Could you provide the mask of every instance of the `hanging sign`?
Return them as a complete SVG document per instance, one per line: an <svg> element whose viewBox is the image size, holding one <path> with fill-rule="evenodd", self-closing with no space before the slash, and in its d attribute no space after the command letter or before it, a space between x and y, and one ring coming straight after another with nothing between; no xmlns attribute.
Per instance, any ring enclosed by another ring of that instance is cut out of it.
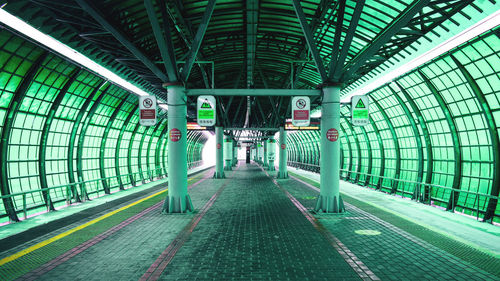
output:
<svg viewBox="0 0 500 281"><path fill-rule="evenodd" d="M332 128L328 130L326 134L326 137L329 141L334 142L338 140L338 136L339 136L337 129L333 128Z"/></svg>
<svg viewBox="0 0 500 281"><path fill-rule="evenodd" d="M356 96L352 96L351 101L351 121L353 125L358 126L364 126L369 124L369 100L367 96L363 95L358 95Z"/></svg>
<svg viewBox="0 0 500 281"><path fill-rule="evenodd" d="M177 142L181 139L182 135L181 131L176 128L174 128L170 130L169 135L171 141L173 142Z"/></svg>
<svg viewBox="0 0 500 281"><path fill-rule="evenodd" d="M307 96L297 96L292 98L291 103L292 101L292 124L297 127L308 126L310 125L310 98Z"/></svg>
<svg viewBox="0 0 500 281"><path fill-rule="evenodd" d="M140 96L139 99L139 108L140 112L139 113L140 117L139 124L145 126L152 126L156 125L157 119L157 106L156 97L154 96Z"/></svg>
<svg viewBox="0 0 500 281"><path fill-rule="evenodd" d="M199 96L197 100L197 123L201 126L214 126L216 123L216 101L214 96L208 96L204 95L206 96Z"/></svg>

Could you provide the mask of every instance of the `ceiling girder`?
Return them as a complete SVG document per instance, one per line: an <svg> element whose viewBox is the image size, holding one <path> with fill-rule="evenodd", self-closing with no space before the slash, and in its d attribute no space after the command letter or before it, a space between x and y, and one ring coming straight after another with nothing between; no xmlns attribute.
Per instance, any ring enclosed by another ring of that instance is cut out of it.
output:
<svg viewBox="0 0 500 281"><path fill-rule="evenodd" d="M322 82L326 82L327 76L326 71L319 53L308 23L307 22L306 18L299 0L292 0L293 6L300 23L302 29L308 46L321 78Z"/></svg>
<svg viewBox="0 0 500 281"><path fill-rule="evenodd" d="M168 82L167 76L140 50L128 39L126 38L124 34L107 21L104 15L89 3L85 0L75 0L82 8L100 24L104 27L103 28L109 32L135 56L148 68L159 78L164 82Z"/></svg>
<svg viewBox="0 0 500 281"><path fill-rule="evenodd" d="M187 81L192 67L196 59L199 50L210 20L216 4L216 0L209 0L201 21L187 56L186 62L183 67L181 74L182 81Z"/></svg>
<svg viewBox="0 0 500 281"><path fill-rule="evenodd" d="M396 34L412 20L414 16L426 6L431 0L414 0L405 11L404 11L396 18L381 32L362 50L350 61L348 65L344 67L342 77L341 75L340 81L347 81L360 67L384 45Z"/></svg>
<svg viewBox="0 0 500 281"><path fill-rule="evenodd" d="M256 53L257 41L258 19L258 14L259 0L246 0L246 23L247 37L246 48L247 52L246 56L247 66L247 88L252 88L254 85L254 73Z"/></svg>
<svg viewBox="0 0 500 281"><path fill-rule="evenodd" d="M171 52L174 50L168 45L172 45L170 33L170 29L166 26L163 31L164 31L166 36L164 36L159 23L153 4L152 0L144 0L144 3L149 19L158 47L161 56L163 60L166 71L170 82L177 82L179 77L176 65L175 58L175 54ZM168 21L166 24L168 25Z"/></svg>
<svg viewBox="0 0 500 281"><path fill-rule="evenodd" d="M337 83L341 75L341 71L343 67L357 27L365 1L366 0L358 0L354 9L354 11L347 30L347 33L343 42L341 52L338 58L335 56L336 60L334 64L332 64L334 58L332 56L332 60L330 63L330 67L329 80Z"/></svg>

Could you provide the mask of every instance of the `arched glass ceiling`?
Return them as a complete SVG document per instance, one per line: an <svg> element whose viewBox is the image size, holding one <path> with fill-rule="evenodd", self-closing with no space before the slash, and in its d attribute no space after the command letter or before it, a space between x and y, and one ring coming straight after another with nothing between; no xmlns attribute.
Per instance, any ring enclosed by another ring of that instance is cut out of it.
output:
<svg viewBox="0 0 500 281"><path fill-rule="evenodd" d="M0 223L19 218L23 210L23 195L8 196L12 194L26 193L26 207L29 214L65 205L67 200L78 201L122 189L166 174L166 119L160 119L155 127L138 126L137 97L59 58L3 29L0 33L0 132L2 139L0 146L1 180ZM201 158L201 148L207 137L201 132L189 132L189 165L195 165Z"/></svg>
<svg viewBox="0 0 500 281"><path fill-rule="evenodd" d="M401 196L420 200L444 208L500 223L500 208L496 199L499 193L500 174L497 166L500 160L499 133L500 111L500 28L496 28L412 71L370 93L370 124L364 127L351 127L349 119L350 111L343 106L341 124L342 176L347 180ZM296 146L301 152L289 154L290 161L300 162L303 167L316 166L318 162L302 156L317 153L314 147L300 145L308 142L310 134L298 131L290 137L290 146ZM315 143L320 136L315 135ZM429 184L426 188L422 183Z"/></svg>

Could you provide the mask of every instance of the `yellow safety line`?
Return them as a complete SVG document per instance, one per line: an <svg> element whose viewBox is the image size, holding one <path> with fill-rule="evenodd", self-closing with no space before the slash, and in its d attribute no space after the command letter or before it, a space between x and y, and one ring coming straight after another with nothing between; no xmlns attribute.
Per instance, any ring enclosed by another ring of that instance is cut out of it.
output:
<svg viewBox="0 0 500 281"><path fill-rule="evenodd" d="M86 223L76 227L58 235L41 242L25 249L10 256L4 258L0 260L0 266L1 266L16 259L34 251L45 246L49 244L65 237L75 232L85 228L107 218L117 213L136 205L149 199L159 195L167 191L169 189L166 189L139 200L135 202L128 205L106 214L99 217ZM189 180L188 179L188 183L195 179L193 178Z"/></svg>

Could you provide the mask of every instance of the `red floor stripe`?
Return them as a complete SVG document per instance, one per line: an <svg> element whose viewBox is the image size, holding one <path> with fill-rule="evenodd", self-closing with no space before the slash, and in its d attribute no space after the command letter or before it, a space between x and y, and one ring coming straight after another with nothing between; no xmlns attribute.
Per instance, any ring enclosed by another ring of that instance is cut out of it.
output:
<svg viewBox="0 0 500 281"><path fill-rule="evenodd" d="M188 239L194 229L209 209L215 202L218 197L223 191L229 182L230 181L226 181L219 189L210 199L203 207L200 211L183 229L177 236L161 254L139 280L141 281L150 280L158 280L160 276L168 265L172 260L175 256L178 251Z"/></svg>
<svg viewBox="0 0 500 281"><path fill-rule="evenodd" d="M108 237L114 233L150 212L162 206L163 202L161 201L152 206L129 218L125 220L119 224L111 228L97 236L79 245L57 257L34 270L18 278L18 280L34 280L77 255ZM207 171L207 174L203 178L199 180L195 183L190 185L188 189L191 189L198 185L205 180L211 177L211 173Z"/></svg>
<svg viewBox="0 0 500 281"><path fill-rule="evenodd" d="M285 189L272 177L261 167L261 168L268 177L270 177L276 186L285 193L285 194L291 201L299 210L311 223L322 235L330 244L342 257L351 267L361 279L366 280L381 280L352 252L336 237L326 228L313 216L309 213L307 209L292 195ZM305 182L301 181L299 182L306 184Z"/></svg>

